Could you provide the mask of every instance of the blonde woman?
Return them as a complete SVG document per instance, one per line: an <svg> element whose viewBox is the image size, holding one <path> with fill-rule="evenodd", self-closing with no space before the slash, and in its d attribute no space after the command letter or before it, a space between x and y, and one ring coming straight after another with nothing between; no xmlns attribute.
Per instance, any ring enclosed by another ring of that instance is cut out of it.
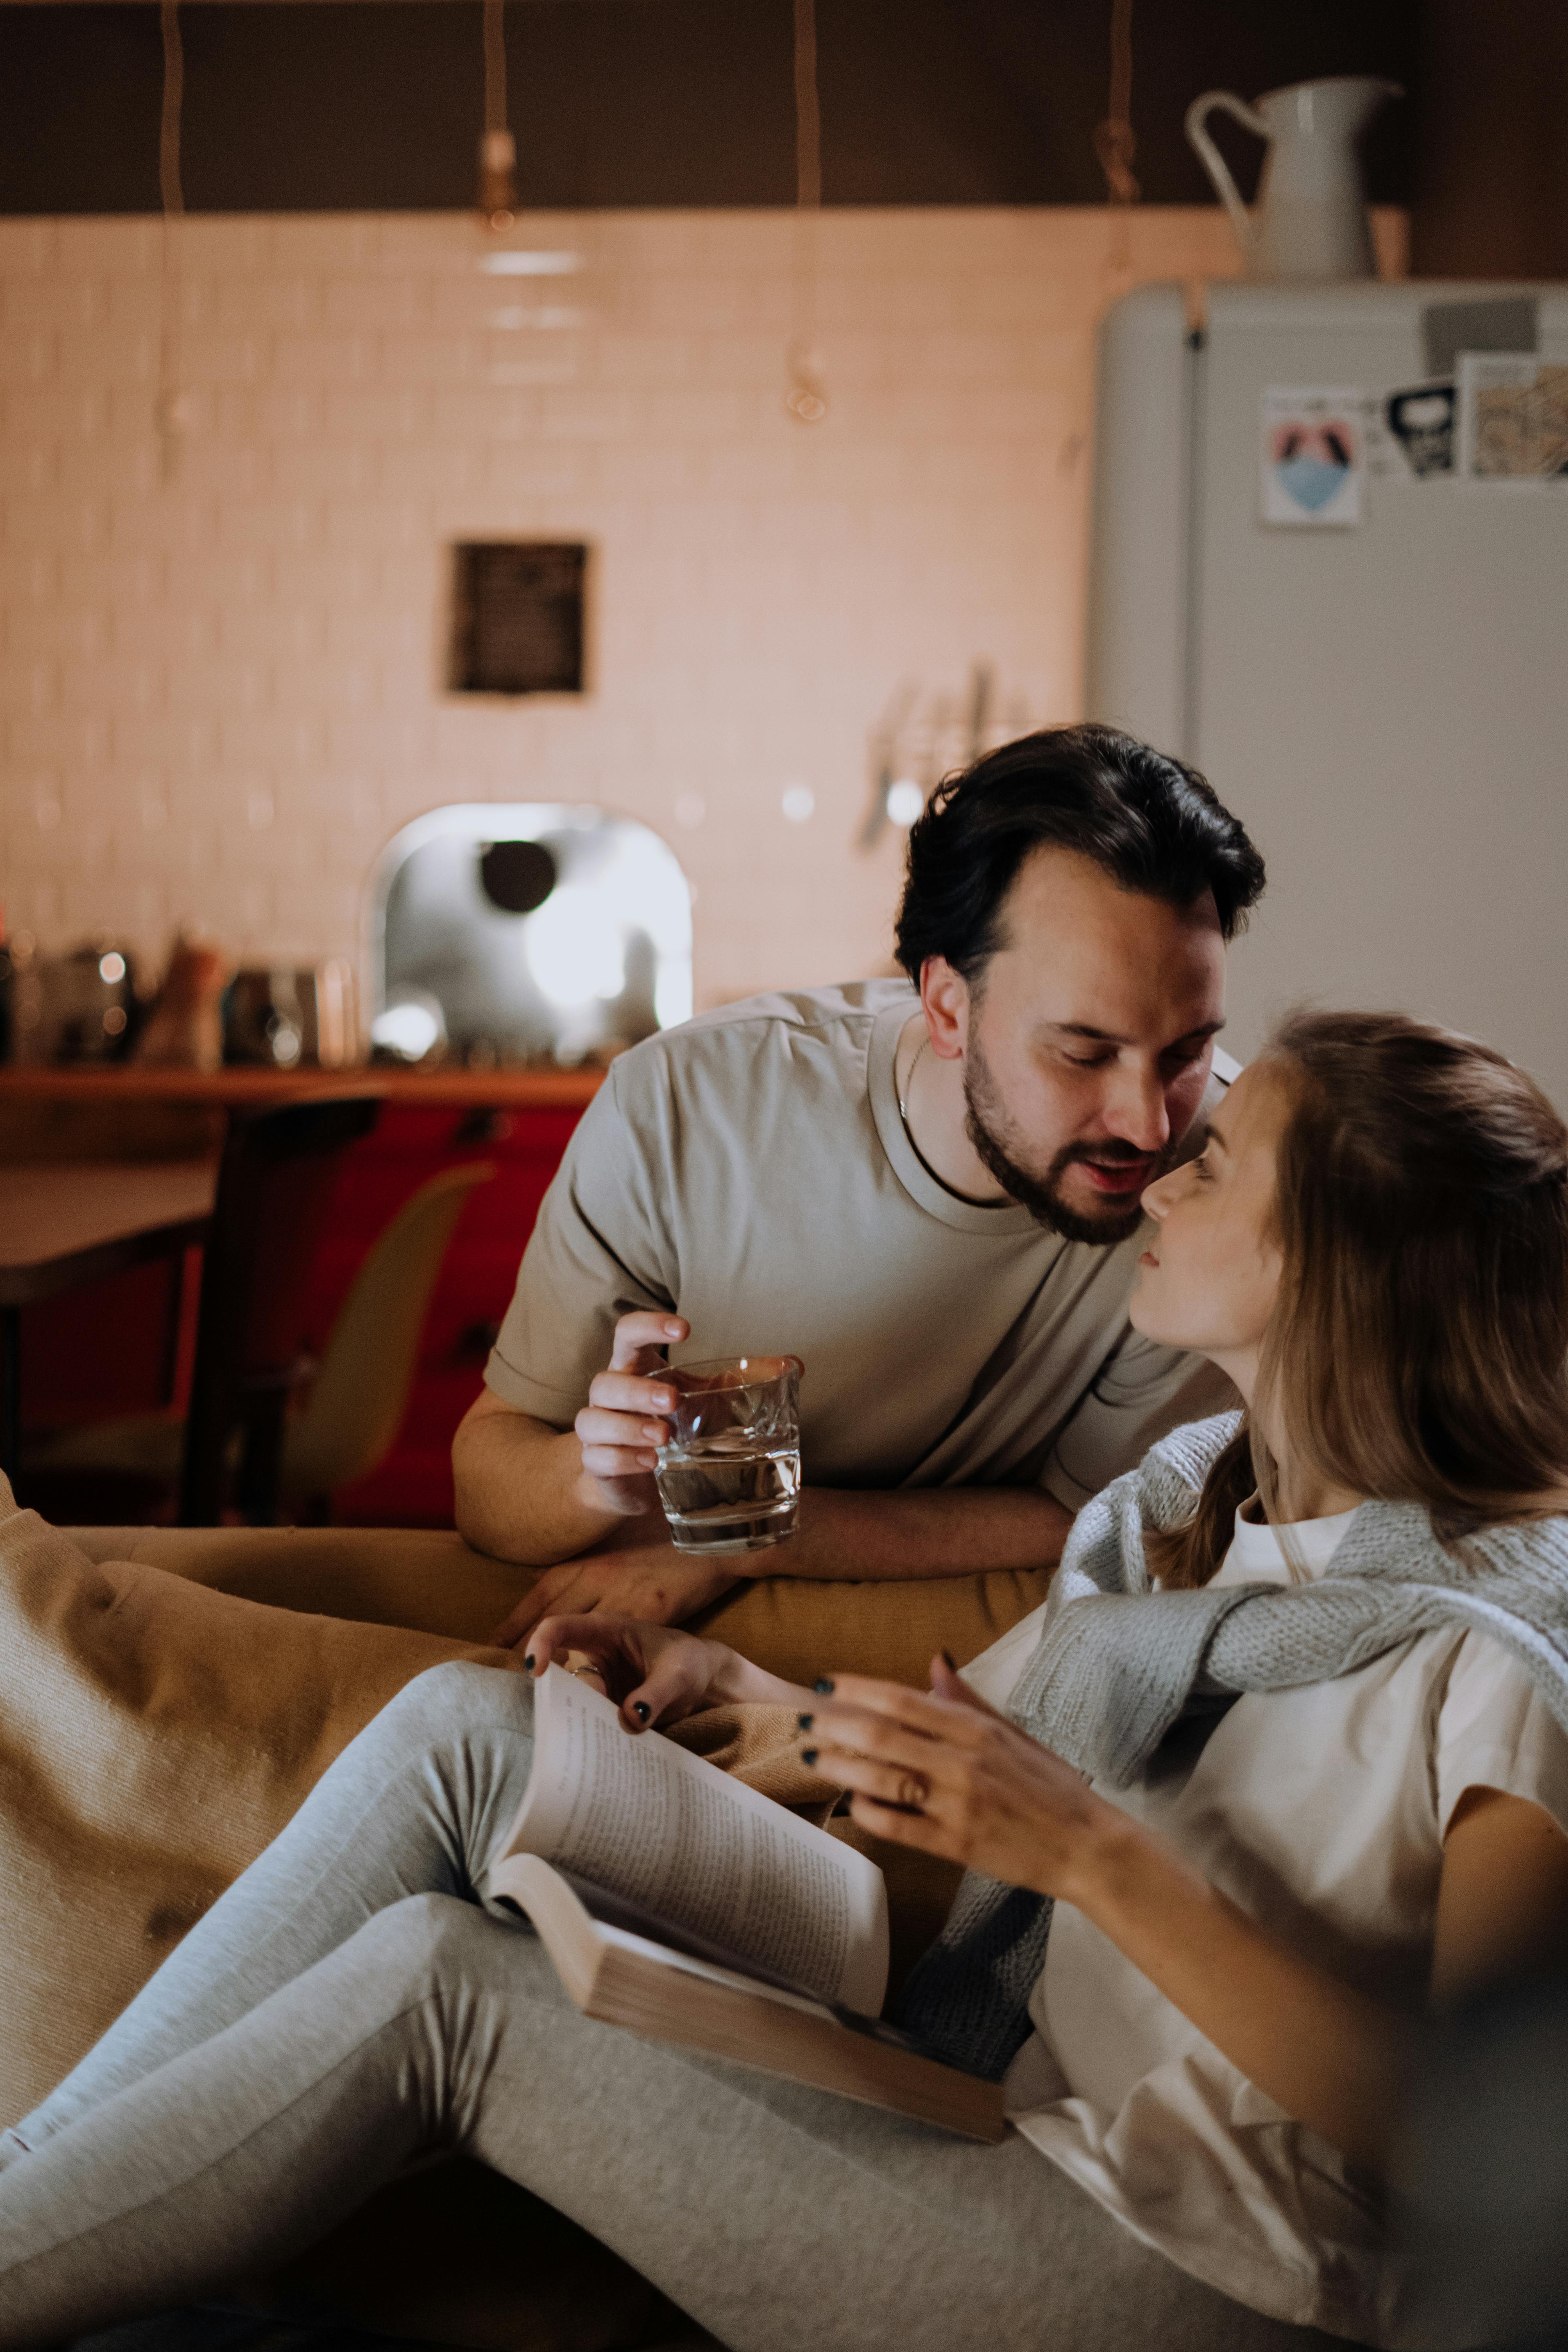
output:
<svg viewBox="0 0 1568 2352"><path fill-rule="evenodd" d="M632 1730L724 1697L797 1703L804 1743L874 1831L966 1864L972 1873L902 2013L967 2063L1006 2077L1017 2131L992 2148L623 2034L574 2013L531 1937L483 1907L475 1887L530 1767L528 1684L478 1668L445 1667L411 1686L335 1765L284 1835L197 1927L88 2060L0 2148L0 2345L44 2343L212 2289L312 2237L413 2158L437 2148L478 2154L601 2235L737 2352L952 2352L957 2346L1271 2352L1341 2339L1389 2347L1462 2343L1412 2310L1382 2247L1382 2182L1421 2012L1568 1945L1568 1136L1538 1089L1488 1048L1390 1015L1298 1018L1229 1093L1198 1160L1157 1182L1133 1317L1142 1331L1222 1364L1247 1401L1247 1419L1179 1432L1081 1514L1048 1609L959 1677L938 1660L930 1694L849 1677L803 1695L689 1633L598 1616L549 1621L534 1640L535 1670L569 1645L594 1653Z"/></svg>

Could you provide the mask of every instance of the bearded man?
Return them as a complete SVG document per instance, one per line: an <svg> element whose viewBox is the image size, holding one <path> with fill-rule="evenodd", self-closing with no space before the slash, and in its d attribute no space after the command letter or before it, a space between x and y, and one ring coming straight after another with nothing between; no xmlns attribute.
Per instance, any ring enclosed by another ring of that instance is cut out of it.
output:
<svg viewBox="0 0 1568 2352"><path fill-rule="evenodd" d="M1263 890L1264 864L1241 826L1195 772L1110 729L1078 726L1025 737L944 782L911 831L896 951L908 978L751 998L656 1036L620 1056L579 1126L541 1211L480 1394L454 1444L458 1527L473 1545L530 1567L548 1566L505 1629L515 1642L543 1615L595 1609L676 1622L708 1605L742 1574L874 1580L1050 1566L1078 1507L1169 1429L1234 1402L1217 1373L1131 1330L1125 1307L1142 1244L1141 1193L1176 1160L1195 1150L1220 1089L1213 1042L1224 1023L1226 947ZM659 1375L674 1360L791 1352L804 1360L799 1532L781 1548L707 1559L672 1551L651 1475L675 1398Z"/></svg>

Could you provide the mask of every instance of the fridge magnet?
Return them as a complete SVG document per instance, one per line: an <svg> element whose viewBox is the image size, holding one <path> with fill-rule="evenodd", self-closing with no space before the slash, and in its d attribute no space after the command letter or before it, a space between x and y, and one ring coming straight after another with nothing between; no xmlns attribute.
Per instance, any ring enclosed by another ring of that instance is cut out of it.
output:
<svg viewBox="0 0 1568 2352"><path fill-rule="evenodd" d="M1458 471L1469 480L1538 485L1550 481L1568 482L1568 365L1542 362L1536 353L1466 352L1458 354Z"/></svg>
<svg viewBox="0 0 1568 2352"><path fill-rule="evenodd" d="M1356 526L1362 520L1365 460L1363 393L1346 387L1268 388L1262 394L1260 442L1260 516L1266 524L1301 527Z"/></svg>
<svg viewBox="0 0 1568 2352"><path fill-rule="evenodd" d="M1416 479L1450 476L1453 471L1457 391L1452 380L1414 386L1390 393L1383 406L1387 434L1402 451L1405 470Z"/></svg>

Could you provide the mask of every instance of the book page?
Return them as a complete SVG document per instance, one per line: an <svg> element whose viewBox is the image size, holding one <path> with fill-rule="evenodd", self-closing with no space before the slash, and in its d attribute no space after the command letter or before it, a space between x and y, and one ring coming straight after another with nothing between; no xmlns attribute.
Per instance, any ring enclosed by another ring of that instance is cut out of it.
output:
<svg viewBox="0 0 1568 2352"><path fill-rule="evenodd" d="M612 1702L555 1666L537 1685L534 1770L522 1806L497 1856L528 1852L636 1901L725 1948L869 2016L878 2013L885 1991L887 1966L886 1896L881 1874L869 1860L654 1732L630 1734Z"/></svg>

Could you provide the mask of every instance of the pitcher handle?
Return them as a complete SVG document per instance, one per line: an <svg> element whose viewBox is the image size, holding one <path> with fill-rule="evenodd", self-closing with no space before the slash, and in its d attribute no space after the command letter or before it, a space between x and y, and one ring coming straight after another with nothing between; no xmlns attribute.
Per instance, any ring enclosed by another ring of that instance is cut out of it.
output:
<svg viewBox="0 0 1568 2352"><path fill-rule="evenodd" d="M1266 121L1235 93L1214 89L1195 99L1185 112L1184 122L1185 136L1197 153L1226 210L1244 255L1251 252L1256 243L1256 230L1226 162L1206 130L1206 118L1215 108L1222 109L1266 142L1272 137Z"/></svg>

